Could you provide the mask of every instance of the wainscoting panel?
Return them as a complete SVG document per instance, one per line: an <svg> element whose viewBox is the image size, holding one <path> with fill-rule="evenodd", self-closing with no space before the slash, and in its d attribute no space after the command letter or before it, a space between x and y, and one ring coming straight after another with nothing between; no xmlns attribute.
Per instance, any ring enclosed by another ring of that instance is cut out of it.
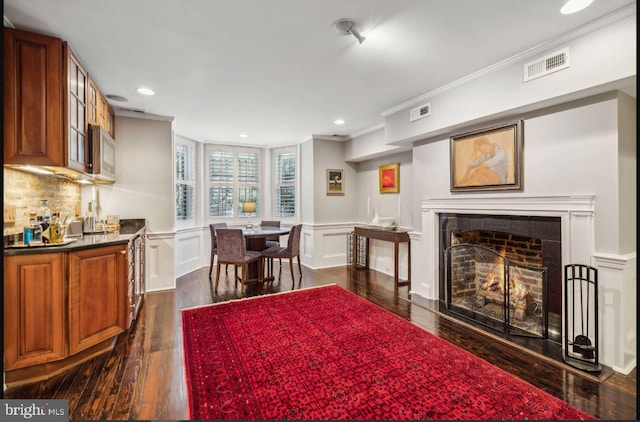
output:
<svg viewBox="0 0 640 422"><path fill-rule="evenodd" d="M171 289L175 289L175 280L176 278L174 264L174 243L175 233L155 233L147 231L146 254L146 266L145 270L146 278L146 292Z"/></svg>
<svg viewBox="0 0 640 422"><path fill-rule="evenodd" d="M177 231L175 239L175 268L176 278L184 275L203 267L205 265L209 265L210 253L210 239L204 228L199 227L191 229Z"/></svg>

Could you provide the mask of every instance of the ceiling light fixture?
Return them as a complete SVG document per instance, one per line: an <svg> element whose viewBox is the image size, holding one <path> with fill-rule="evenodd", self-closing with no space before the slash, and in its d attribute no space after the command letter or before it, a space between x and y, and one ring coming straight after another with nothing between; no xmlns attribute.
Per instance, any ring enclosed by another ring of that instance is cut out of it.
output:
<svg viewBox="0 0 640 422"><path fill-rule="evenodd" d="M239 137L244 138L248 138L248 134L244 132L240 132L242 133L239 133Z"/></svg>
<svg viewBox="0 0 640 422"><path fill-rule="evenodd" d="M138 88L137 87L137 92L141 94L150 96L155 94L154 91L148 88L142 87Z"/></svg>
<svg viewBox="0 0 640 422"><path fill-rule="evenodd" d="M340 35L347 35L352 34L358 41L360 45L367 39L359 33L355 27L354 21L350 19L343 18L338 20L333 23L333 28L336 33Z"/></svg>
<svg viewBox="0 0 640 422"><path fill-rule="evenodd" d="M345 120L341 119L336 119L334 122L334 124L338 125L342 125L345 124Z"/></svg>
<svg viewBox="0 0 640 422"><path fill-rule="evenodd" d="M105 97L111 100L121 102L127 102L128 100L127 98L119 95L112 94L109 94L105 95Z"/></svg>
<svg viewBox="0 0 640 422"><path fill-rule="evenodd" d="M580 11L584 9L590 5L594 0L568 0L562 7L560 11L562 15L563 14L572 14Z"/></svg>

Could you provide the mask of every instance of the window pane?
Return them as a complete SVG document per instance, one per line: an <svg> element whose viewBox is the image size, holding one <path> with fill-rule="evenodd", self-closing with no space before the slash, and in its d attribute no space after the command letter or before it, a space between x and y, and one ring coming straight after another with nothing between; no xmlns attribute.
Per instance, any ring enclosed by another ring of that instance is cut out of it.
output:
<svg viewBox="0 0 640 422"><path fill-rule="evenodd" d="M280 217L290 217L295 216L295 203L296 199L295 195L296 161L296 155L292 152L276 154L275 159L275 194L274 201L275 211L275 216Z"/></svg>
<svg viewBox="0 0 640 422"><path fill-rule="evenodd" d="M281 217L288 217L295 216L295 186L281 186L276 189L276 207L275 212L276 216Z"/></svg>
<svg viewBox="0 0 640 422"><path fill-rule="evenodd" d="M189 220L193 218L193 187L185 184L177 184L176 189L176 215L178 220Z"/></svg>
<svg viewBox="0 0 640 422"><path fill-rule="evenodd" d="M233 187L225 186L216 187L209 187L209 215L211 218L218 217L233 217Z"/></svg>
<svg viewBox="0 0 640 422"><path fill-rule="evenodd" d="M239 199L238 200L238 216L257 216L261 215L260 210L259 191L257 187L240 187L238 190ZM242 213L242 202L256 202L256 211L252 213Z"/></svg>
<svg viewBox="0 0 640 422"><path fill-rule="evenodd" d="M194 160L193 157L193 148L189 146L181 144L176 145L176 179L180 181L193 181L194 176L193 171Z"/></svg>
<svg viewBox="0 0 640 422"><path fill-rule="evenodd" d="M280 154L276 156L276 184L285 183L295 183L295 153L286 153L284 154Z"/></svg>
<svg viewBox="0 0 640 422"><path fill-rule="evenodd" d="M209 156L209 180L213 183L233 183L234 177L233 152L217 151L210 151Z"/></svg>
<svg viewBox="0 0 640 422"><path fill-rule="evenodd" d="M259 162L257 153L239 152L237 156L238 156L238 184L259 184Z"/></svg>

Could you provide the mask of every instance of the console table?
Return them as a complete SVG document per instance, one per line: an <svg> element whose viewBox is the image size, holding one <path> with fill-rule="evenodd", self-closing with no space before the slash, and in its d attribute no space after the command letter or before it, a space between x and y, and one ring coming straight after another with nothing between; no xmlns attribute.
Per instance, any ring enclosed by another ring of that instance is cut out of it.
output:
<svg viewBox="0 0 640 422"><path fill-rule="evenodd" d="M394 286L396 290L401 286L407 285L411 290L411 241L407 230L387 229L375 226L355 226L354 229L352 256L352 262L353 268L357 269L358 245L357 236L366 238L366 253L365 268L369 268L369 239L373 239L392 242L394 243ZM408 279L405 281L399 281L399 244L406 242L408 247Z"/></svg>

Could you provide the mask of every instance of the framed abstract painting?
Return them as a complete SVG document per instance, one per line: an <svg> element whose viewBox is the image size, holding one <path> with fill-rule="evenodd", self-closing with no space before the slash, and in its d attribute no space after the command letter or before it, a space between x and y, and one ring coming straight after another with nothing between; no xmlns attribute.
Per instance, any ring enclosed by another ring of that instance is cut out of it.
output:
<svg viewBox="0 0 640 422"><path fill-rule="evenodd" d="M399 163L395 163L393 164L385 165L379 167L379 183L380 193L398 193L400 189L399 168Z"/></svg>
<svg viewBox="0 0 640 422"><path fill-rule="evenodd" d="M523 121L518 121L513 123L505 124L450 137L450 188L452 192L465 191L520 190L522 185Z"/></svg>

